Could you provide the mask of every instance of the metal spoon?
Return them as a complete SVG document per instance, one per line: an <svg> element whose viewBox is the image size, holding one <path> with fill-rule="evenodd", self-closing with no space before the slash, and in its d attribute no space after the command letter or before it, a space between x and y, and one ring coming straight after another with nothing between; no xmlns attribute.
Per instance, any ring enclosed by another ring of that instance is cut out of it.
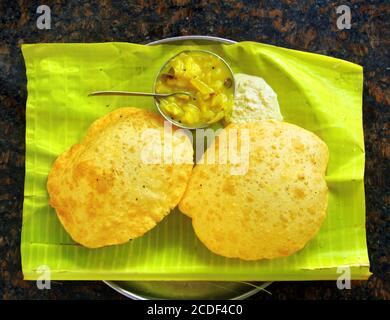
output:
<svg viewBox="0 0 390 320"><path fill-rule="evenodd" d="M118 91L96 91L89 94L87 95L90 96L107 96L111 95L128 96L149 96L157 98L164 98L176 95L186 95L191 97L194 98L193 94L188 92L184 92L162 93L152 93L138 92Z"/></svg>

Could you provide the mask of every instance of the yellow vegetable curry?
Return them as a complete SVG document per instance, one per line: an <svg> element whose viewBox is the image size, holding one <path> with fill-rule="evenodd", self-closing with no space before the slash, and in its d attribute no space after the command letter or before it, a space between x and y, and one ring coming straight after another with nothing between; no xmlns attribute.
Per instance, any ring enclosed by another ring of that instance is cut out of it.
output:
<svg viewBox="0 0 390 320"><path fill-rule="evenodd" d="M158 99L160 109L164 114L177 123L189 127L202 127L219 121L223 119L227 120L231 113L234 93L234 81L232 73L226 62L216 55L206 51L184 51L171 59L163 68L156 81L155 90L158 93L168 93L184 91L192 94L194 96L182 95L177 95L166 98Z"/></svg>

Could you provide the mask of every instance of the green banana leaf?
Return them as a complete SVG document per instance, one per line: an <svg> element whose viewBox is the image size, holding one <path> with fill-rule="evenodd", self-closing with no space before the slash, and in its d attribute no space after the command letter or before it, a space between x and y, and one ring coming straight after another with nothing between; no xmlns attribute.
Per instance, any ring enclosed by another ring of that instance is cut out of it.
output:
<svg viewBox="0 0 390 320"><path fill-rule="evenodd" d="M362 123L362 67L339 59L252 42L244 42L231 45L186 42L179 45L170 44L151 46L125 43L73 44L28 44L22 46L28 81L28 94L26 114L26 170L21 248L24 279L33 280L41 277L42 266L50 267L51 279L68 280L272 280L327 280L336 279L349 271L352 279L367 279L370 275L366 241L364 183L364 163L365 159ZM125 244L97 249L89 249L74 243L60 223L54 210L49 206L46 188L47 175L57 156L82 139L91 122L118 107L133 106L156 110L152 99L143 97L87 97L89 92L100 90L152 91L155 76L164 62L180 51L193 48L210 50L224 57L234 71L260 76L276 91L284 120L314 132L326 142L330 150L330 159L326 178L330 193L327 217L319 233L304 249L289 257L274 260L246 261L221 257L210 252L195 236L189 218L175 210L156 227L145 235Z"/></svg>

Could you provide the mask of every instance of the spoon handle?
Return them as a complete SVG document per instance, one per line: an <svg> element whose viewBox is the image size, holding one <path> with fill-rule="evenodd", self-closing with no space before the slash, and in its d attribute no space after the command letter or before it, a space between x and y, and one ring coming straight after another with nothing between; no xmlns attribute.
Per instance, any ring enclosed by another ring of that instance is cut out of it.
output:
<svg viewBox="0 0 390 320"><path fill-rule="evenodd" d="M89 94L87 95L90 96L107 96L111 95L128 96L143 96L162 97L166 97L167 95L168 94L149 93L142 92L138 92L118 91L96 91Z"/></svg>

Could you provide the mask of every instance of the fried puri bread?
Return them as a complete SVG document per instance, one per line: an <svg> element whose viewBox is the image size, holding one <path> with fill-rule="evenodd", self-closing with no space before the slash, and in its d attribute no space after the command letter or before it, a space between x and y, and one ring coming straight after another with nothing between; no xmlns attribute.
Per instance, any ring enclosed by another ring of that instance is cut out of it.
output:
<svg viewBox="0 0 390 320"><path fill-rule="evenodd" d="M192 170L193 149L190 140L185 135L172 135L171 148L172 162L167 158L163 161L148 161L142 157L150 141L144 134L149 130L164 137L164 122L158 114L146 110L134 108L120 108L97 120L92 124L82 142L74 145L56 159L48 177L47 186L51 206L55 208L60 221L73 240L89 248L93 248L124 243L130 240L141 236L151 229L169 213L179 202L184 192ZM159 140L164 149L164 138Z"/></svg>
<svg viewBox="0 0 390 320"><path fill-rule="evenodd" d="M326 215L328 199L328 190L325 180L325 173L328 161L328 149L326 144L315 134L295 125L274 120L266 120L255 123L233 124L227 126L203 156L207 158L212 149L217 156L221 142L219 138L235 130L240 141L244 131L248 134L249 156L248 168L244 174L232 175L232 167L238 165L229 160L224 163L216 158L215 164L205 162L195 166L185 193L179 205L180 210L192 218L193 227L199 239L214 253L227 257L247 260L270 259L291 255L304 247L308 241L316 235Z"/></svg>

